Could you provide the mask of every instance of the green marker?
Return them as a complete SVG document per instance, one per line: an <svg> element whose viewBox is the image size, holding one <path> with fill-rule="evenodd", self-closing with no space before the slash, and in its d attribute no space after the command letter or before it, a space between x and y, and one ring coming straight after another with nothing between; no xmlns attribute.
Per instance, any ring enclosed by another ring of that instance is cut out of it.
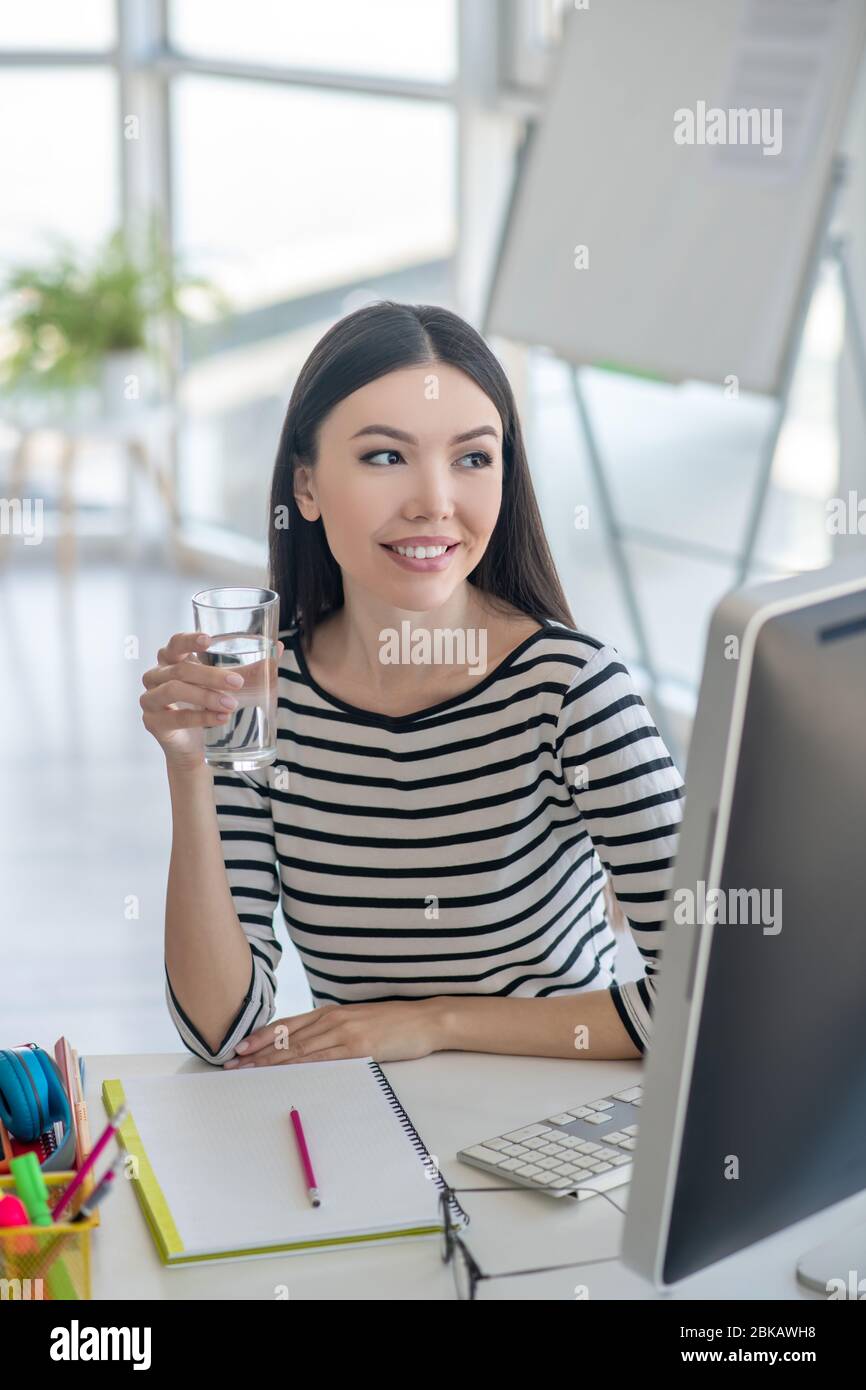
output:
<svg viewBox="0 0 866 1390"><path fill-rule="evenodd" d="M54 1225L48 1201L48 1190L43 1173L35 1153L31 1151L10 1160L10 1171L15 1180L17 1194L25 1206L32 1225L42 1227ZM47 1272L47 1281L52 1300L78 1300L74 1284L64 1263L56 1259ZM61 1236L52 1244L57 1245L64 1242L69 1236ZM52 1243L46 1248L51 1251Z"/></svg>

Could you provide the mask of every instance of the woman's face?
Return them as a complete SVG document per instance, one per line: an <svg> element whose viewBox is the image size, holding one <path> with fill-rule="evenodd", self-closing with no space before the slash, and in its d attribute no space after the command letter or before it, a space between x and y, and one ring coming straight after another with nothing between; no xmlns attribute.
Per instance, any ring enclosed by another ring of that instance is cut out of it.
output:
<svg viewBox="0 0 866 1390"><path fill-rule="evenodd" d="M345 577L393 608L424 612L440 608L477 565L486 548L499 513L502 491L502 425L495 405L467 375L448 364L434 363L392 372L364 386L340 402L320 425L317 465L295 469L295 495L304 518L314 520L321 515L329 546Z"/></svg>

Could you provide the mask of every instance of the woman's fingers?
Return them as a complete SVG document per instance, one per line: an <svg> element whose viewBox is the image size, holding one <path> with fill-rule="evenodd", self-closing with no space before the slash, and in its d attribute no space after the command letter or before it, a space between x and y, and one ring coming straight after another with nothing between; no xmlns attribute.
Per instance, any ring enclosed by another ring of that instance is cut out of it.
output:
<svg viewBox="0 0 866 1390"><path fill-rule="evenodd" d="M157 654L157 661L159 665L173 665L191 652L205 649L212 639L209 635L195 632L175 633L164 648L160 649Z"/></svg>
<svg viewBox="0 0 866 1390"><path fill-rule="evenodd" d="M190 703L194 706L217 711L229 711L236 708L238 704L237 698L226 690L222 691L208 689L188 681L172 678L148 689L140 698L141 709L157 711L175 702Z"/></svg>
<svg viewBox="0 0 866 1390"><path fill-rule="evenodd" d="M219 712L195 709L185 709L177 710L170 708L162 710L144 712L143 719L146 728L158 736L170 733L181 728L210 727L224 723L230 716L230 711Z"/></svg>
<svg viewBox="0 0 866 1390"><path fill-rule="evenodd" d="M187 657L181 660L182 655L173 661L163 659L171 650L171 644L177 640L173 637L167 648L160 649L158 655L159 665L143 673L142 683L149 689L172 680L182 680L196 683L214 690L240 690L247 682L247 678L257 671L262 671L266 663L259 663L246 669L246 674L242 675L236 670L227 671L223 668L209 666ZM285 650L281 641L277 646L277 657ZM206 637L203 646L213 639ZM185 636L180 634L178 640Z"/></svg>
<svg viewBox="0 0 866 1390"><path fill-rule="evenodd" d="M302 1030L303 1042L299 1043L300 1034L292 1034L290 1048L269 1045L248 1053L244 1052L224 1064L224 1069L240 1069L246 1066L269 1066L309 1060L324 1060L323 1053L327 1054L336 1049L341 1049L344 1056L348 1054L348 1045L340 1030L330 1026L312 1032L308 1029Z"/></svg>
<svg viewBox="0 0 866 1390"><path fill-rule="evenodd" d="M285 1047L286 1038L290 1039L299 1033L321 1022L324 1016L335 1009L347 1007L330 1003L297 1015L284 1017L253 1031L237 1045L236 1051L243 1056L265 1047L276 1046L278 1038L281 1048Z"/></svg>

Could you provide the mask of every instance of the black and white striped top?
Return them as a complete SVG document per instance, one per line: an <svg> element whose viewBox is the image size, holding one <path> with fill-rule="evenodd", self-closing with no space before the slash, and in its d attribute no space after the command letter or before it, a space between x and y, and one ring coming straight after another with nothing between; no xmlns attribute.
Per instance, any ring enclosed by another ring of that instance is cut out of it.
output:
<svg viewBox="0 0 866 1390"><path fill-rule="evenodd" d="M447 994L543 997L607 988L633 1044L644 1054L650 1038L660 934L682 813L684 783L615 647L549 620L468 692L399 718L359 709L325 692L310 675L295 630L280 633L286 645L279 670L277 759L256 774L213 770L215 804L229 885L253 957L249 992L218 1050L213 1053L184 1014L165 979L168 1007L185 1046L213 1064L224 1062L244 1035L273 1018L277 967L282 950L272 922L278 901L309 981L315 1004L397 1000ZM645 964L642 980L616 981L616 939L604 913L604 865Z"/></svg>

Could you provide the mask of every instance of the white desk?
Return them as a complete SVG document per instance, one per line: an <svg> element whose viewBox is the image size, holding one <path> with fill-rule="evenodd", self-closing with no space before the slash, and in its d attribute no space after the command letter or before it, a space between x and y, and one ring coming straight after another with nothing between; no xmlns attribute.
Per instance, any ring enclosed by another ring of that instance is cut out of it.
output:
<svg viewBox="0 0 866 1390"><path fill-rule="evenodd" d="M95 1299L146 1300L273 1300L282 1286L290 1299L455 1300L452 1273L441 1261L437 1241L409 1241L384 1247L273 1257L193 1269L163 1268L130 1183L121 1182L102 1208L102 1223L93 1236L93 1293ZM590 1062L451 1052L381 1066L446 1178L455 1187L497 1186L496 1179L453 1158L458 1148L641 1080L640 1062ZM587 1285L590 1299L820 1299L798 1286L794 1273L797 1256L849 1225L866 1220L866 1193L861 1193L683 1282L674 1293L661 1295L619 1262L485 1283L479 1288L479 1299L574 1299L575 1285ZM554 1201L539 1194L519 1192L468 1196L461 1200L472 1220L463 1237L484 1271L492 1272L616 1254L624 1220L603 1198ZM209 1070L206 1064L184 1053L86 1057L86 1091L93 1139L100 1133L105 1113L100 1091L103 1078ZM627 1186L611 1194L621 1206L627 1205ZM207 1182L206 1158L200 1170Z"/></svg>

